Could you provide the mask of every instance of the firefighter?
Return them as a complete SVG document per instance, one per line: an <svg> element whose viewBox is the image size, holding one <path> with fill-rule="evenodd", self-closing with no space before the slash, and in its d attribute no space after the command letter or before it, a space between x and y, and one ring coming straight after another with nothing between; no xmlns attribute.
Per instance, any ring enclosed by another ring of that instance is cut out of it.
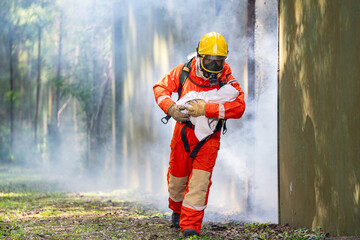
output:
<svg viewBox="0 0 360 240"><path fill-rule="evenodd" d="M220 130L226 119L233 118L237 119L241 117L245 109L244 94L239 84L232 75L230 67L225 61L228 55L228 48L227 43L223 36L215 32L211 32L204 35L198 43L197 55L186 64L179 65L172 69L159 81L153 87L156 102L165 113L176 121L172 139L170 144L171 152L167 177L169 197L169 208L173 211L171 220L174 227L180 227L184 237L199 235L212 181L211 178L220 145ZM201 92L219 88L228 83L240 93L234 101L222 104L207 102L200 100L189 102L187 107L176 104L171 98L172 93L178 92L180 98L191 91ZM205 139L199 142L194 133L194 127L189 121L189 116L197 117L202 116L220 120L216 131ZM185 107L188 113L183 113ZM180 79L186 79L182 83Z"/></svg>

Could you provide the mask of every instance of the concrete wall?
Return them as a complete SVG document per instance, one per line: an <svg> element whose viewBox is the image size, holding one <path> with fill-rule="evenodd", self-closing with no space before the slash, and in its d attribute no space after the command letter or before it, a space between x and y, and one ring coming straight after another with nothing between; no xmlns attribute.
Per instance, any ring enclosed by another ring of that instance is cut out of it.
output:
<svg viewBox="0 0 360 240"><path fill-rule="evenodd" d="M360 46L360 0L355 0L279 0L279 133L279 223L287 223L296 227L313 227L320 226L333 236L346 235L360 235Z"/></svg>

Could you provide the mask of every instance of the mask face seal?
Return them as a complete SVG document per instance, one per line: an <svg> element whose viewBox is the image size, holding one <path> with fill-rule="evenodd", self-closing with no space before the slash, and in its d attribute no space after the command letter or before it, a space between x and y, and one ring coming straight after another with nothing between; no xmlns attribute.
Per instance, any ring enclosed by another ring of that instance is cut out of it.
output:
<svg viewBox="0 0 360 240"><path fill-rule="evenodd" d="M203 56L199 56L201 60L200 61L200 68L203 73L204 77L208 79L209 81L210 86L213 86L218 84L218 79L221 75L222 70L223 70L225 59L225 57L215 56L210 56L207 55Z"/></svg>

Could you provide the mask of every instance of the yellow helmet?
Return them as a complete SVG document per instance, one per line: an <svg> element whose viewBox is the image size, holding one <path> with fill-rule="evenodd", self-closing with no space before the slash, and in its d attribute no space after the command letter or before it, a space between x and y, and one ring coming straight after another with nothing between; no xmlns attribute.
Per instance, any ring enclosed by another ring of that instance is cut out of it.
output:
<svg viewBox="0 0 360 240"><path fill-rule="evenodd" d="M228 54L228 48L227 43L224 37L218 33L214 32L209 32L202 37L199 43L197 51L198 55L209 55L225 57L226 58Z"/></svg>
<svg viewBox="0 0 360 240"><path fill-rule="evenodd" d="M218 33L214 32L211 32L204 35L199 42L197 50L197 54L200 59L200 70L202 71L205 78L209 79L209 84L212 86L218 83L218 79L221 75L224 66L225 60L228 54L228 48L227 43L224 37Z"/></svg>

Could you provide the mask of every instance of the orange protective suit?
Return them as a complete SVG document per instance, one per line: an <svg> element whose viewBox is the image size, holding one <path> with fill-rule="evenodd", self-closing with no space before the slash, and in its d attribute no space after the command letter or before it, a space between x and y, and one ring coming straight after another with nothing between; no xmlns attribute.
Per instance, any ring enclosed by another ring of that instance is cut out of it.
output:
<svg viewBox="0 0 360 240"><path fill-rule="evenodd" d="M167 177L169 196L169 208L175 212L180 213L180 226L182 231L189 228L194 229L198 232L200 231L204 214L208 199L212 173L215 163L220 145L220 131L214 133L199 150L195 158L191 158L185 150L181 135L181 131L184 126L183 123L176 122L170 146L171 150L169 166ZM206 103L205 109L207 118L215 118L220 119L237 118L241 117L245 109L244 94L238 83L231 74L231 70L228 64L225 63L220 80L231 85L239 91L238 97L232 102L228 102L224 104L210 103ZM179 80L183 65L178 65L168 73L157 83L153 87L155 98L160 108L166 113L168 109L174 102L171 98L172 93L177 91L180 84ZM191 63L191 68L189 76L196 84L188 79L183 84L181 97L190 91L206 91L219 88L219 84L210 88L208 81L200 77L196 76L195 71L196 58ZM186 127L185 132L190 148L190 153L198 142L193 129Z"/></svg>

